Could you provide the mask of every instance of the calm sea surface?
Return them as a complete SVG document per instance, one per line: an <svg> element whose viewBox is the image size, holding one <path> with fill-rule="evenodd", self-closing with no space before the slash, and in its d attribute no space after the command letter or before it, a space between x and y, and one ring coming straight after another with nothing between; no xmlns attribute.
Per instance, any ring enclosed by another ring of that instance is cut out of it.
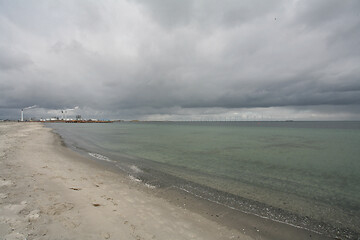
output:
<svg viewBox="0 0 360 240"><path fill-rule="evenodd" d="M332 236L338 235L347 238L358 238L360 230L360 122L154 122L144 123L80 124L53 123L47 125L55 129L64 139L67 145L100 160L108 162L128 174L133 178L141 180L149 186L162 187L172 187L226 206L233 209L251 213L264 217L320 232L324 232Z"/></svg>

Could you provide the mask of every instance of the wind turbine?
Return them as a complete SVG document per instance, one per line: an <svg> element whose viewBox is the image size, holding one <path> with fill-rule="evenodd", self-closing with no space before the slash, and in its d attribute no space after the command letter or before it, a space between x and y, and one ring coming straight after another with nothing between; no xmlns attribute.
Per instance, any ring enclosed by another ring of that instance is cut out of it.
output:
<svg viewBox="0 0 360 240"><path fill-rule="evenodd" d="M25 121L24 120L24 110L35 108L38 106L36 105L32 105L34 106L31 106L24 108L21 109L21 122Z"/></svg>

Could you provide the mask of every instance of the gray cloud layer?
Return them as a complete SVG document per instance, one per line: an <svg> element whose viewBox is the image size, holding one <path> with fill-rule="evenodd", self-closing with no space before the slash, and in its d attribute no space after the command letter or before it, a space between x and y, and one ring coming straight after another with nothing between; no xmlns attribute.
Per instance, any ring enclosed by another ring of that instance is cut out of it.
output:
<svg viewBox="0 0 360 240"><path fill-rule="evenodd" d="M275 114L286 110L293 115L295 110L304 112L304 108L320 114L325 111L327 115L341 113L341 119L359 119L360 93L360 2L356 0L339 1L335 0L299 1L222 1L208 0L190 1L131 0L125 1L0 1L0 117L17 114L16 109L36 104L43 109L43 114L52 110L78 106L85 112L115 118L163 116L200 115L208 110L214 114L230 114L237 109L256 112L256 108L272 109ZM306 113L301 117L306 119Z"/></svg>

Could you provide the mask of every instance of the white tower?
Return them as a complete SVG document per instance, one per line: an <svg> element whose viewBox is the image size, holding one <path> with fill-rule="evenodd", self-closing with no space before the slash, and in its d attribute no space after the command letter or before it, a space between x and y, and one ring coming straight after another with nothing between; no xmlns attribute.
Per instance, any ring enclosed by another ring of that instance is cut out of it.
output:
<svg viewBox="0 0 360 240"><path fill-rule="evenodd" d="M21 122L23 122L23 109L21 109Z"/></svg>

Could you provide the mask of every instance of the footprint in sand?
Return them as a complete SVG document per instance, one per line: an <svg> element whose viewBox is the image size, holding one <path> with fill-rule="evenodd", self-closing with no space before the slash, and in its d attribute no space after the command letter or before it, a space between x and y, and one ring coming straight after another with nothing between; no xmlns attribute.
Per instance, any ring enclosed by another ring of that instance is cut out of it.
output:
<svg viewBox="0 0 360 240"><path fill-rule="evenodd" d="M101 234L104 239L109 239L110 238L110 234L106 232L107 233L104 232Z"/></svg>
<svg viewBox="0 0 360 240"><path fill-rule="evenodd" d="M42 211L46 214L51 215L59 215L74 208L74 204L70 203L56 203L48 207Z"/></svg>
<svg viewBox="0 0 360 240"><path fill-rule="evenodd" d="M111 202L114 206L117 206L118 204L113 198L109 197L105 196L107 195L102 195L101 197L106 200Z"/></svg>

